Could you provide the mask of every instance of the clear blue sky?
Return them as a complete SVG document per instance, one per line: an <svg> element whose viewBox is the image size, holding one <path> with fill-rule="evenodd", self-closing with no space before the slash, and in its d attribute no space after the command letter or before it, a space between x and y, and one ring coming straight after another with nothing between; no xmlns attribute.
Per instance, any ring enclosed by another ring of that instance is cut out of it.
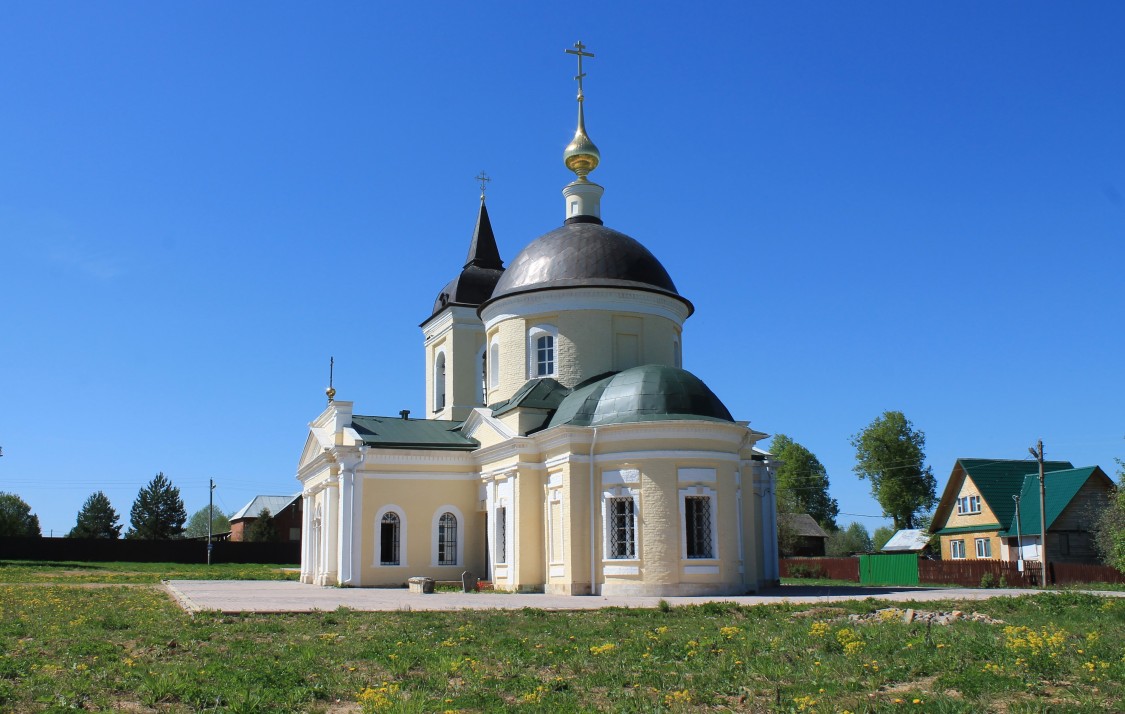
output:
<svg viewBox="0 0 1125 714"><path fill-rule="evenodd" d="M574 129L574 63L562 50L581 38L598 57L587 64L587 127L602 153L603 217L653 250L698 310L685 326L684 361L743 419L767 433L786 433L812 450L826 465L846 522L880 511L855 475L849 438L886 409L901 409L927 437L928 460L943 486L957 456L1021 458L1040 436L1050 457L1113 470L1113 457L1125 456L1125 40L1125 3L591 3L497 3L33 2L0 5L0 399L0 489L20 494L40 517L44 532L65 533L88 494L103 488L125 520L137 490L161 470L181 489L189 512L206 505L208 478L218 481L217 504L229 513L259 493L290 494L307 424L323 408L329 355L335 355L337 395L367 414L421 413L424 394L421 323L440 289L461 267L475 218L478 171L490 173L489 207L504 260L563 220L561 153Z"/></svg>

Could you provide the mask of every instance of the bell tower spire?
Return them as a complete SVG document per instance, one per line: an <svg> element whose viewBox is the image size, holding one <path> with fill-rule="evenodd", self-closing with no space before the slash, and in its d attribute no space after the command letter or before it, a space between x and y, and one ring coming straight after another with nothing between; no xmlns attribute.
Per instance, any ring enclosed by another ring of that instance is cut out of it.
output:
<svg viewBox="0 0 1125 714"><path fill-rule="evenodd" d="M580 41L574 44L575 49L566 49L565 52L576 56L578 61L578 74L574 77L578 84L577 102L578 106L578 118L577 127L574 137L564 150L564 163L578 178L563 189L566 205L566 221L602 223L600 215L600 199L604 191L603 187L588 180L588 175L600 164L600 152L586 132L584 117L584 97L583 80L587 75L583 72L583 58L594 58L594 54L585 51L586 46Z"/></svg>

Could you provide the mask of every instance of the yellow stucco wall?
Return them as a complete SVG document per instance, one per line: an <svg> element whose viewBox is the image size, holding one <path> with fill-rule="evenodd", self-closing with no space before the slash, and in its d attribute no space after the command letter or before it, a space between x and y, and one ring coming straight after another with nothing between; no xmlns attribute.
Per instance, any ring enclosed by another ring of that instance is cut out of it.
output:
<svg viewBox="0 0 1125 714"><path fill-rule="evenodd" d="M659 315L591 310L576 310L562 313L545 313L523 317L513 317L496 324L487 336L490 345L494 336L498 337L501 359L498 384L489 386L488 400L491 404L508 398L531 377L528 353L528 331L536 326L548 325L557 329L558 337L556 344L557 381L569 387L599 374L641 364L675 365L675 344L680 338L680 327L673 321ZM636 336L636 359L625 361L619 353L618 333Z"/></svg>
<svg viewBox="0 0 1125 714"><path fill-rule="evenodd" d="M965 560L971 560L978 559L976 552L976 538L987 538L991 543L991 557L986 559L993 560L1005 559L1002 550L1002 543L995 530L970 532L940 536L942 560L953 560L951 542L957 540L964 540L965 550Z"/></svg>
<svg viewBox="0 0 1125 714"><path fill-rule="evenodd" d="M476 478L448 480L425 477L417 480L401 478L363 478L361 517L355 525L359 536L361 584L367 586L400 586L410 577L423 576L441 580L459 580L464 569L484 576L485 565L480 544L484 542L484 514L478 511L479 482ZM376 548L379 510L389 504L398 507L406 522L403 528L406 544L400 552L401 566L381 566L377 564L379 554ZM458 524L458 564L450 566L435 565L435 544L438 537L435 516L447 506L454 506L461 514Z"/></svg>

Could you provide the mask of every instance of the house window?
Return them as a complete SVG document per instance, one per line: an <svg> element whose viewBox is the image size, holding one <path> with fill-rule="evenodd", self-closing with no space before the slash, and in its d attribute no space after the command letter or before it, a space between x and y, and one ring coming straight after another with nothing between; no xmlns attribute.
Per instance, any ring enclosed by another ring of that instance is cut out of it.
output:
<svg viewBox="0 0 1125 714"><path fill-rule="evenodd" d="M546 377L554 377L557 373L557 358L556 353L557 331L552 325L541 325L533 328L529 331L529 378Z"/></svg>
<svg viewBox="0 0 1125 714"><path fill-rule="evenodd" d="M400 565L400 544L401 522L397 513L389 512L384 514L380 522L380 565L389 566L395 566Z"/></svg>
<svg viewBox="0 0 1125 714"><path fill-rule="evenodd" d="M685 502L686 557L690 559L709 559L714 557L713 540L713 533L710 496L686 496Z"/></svg>
<svg viewBox="0 0 1125 714"><path fill-rule="evenodd" d="M950 545L951 559L965 559L965 547L964 540L951 540Z"/></svg>
<svg viewBox="0 0 1125 714"><path fill-rule="evenodd" d="M445 408L446 402L446 357L444 352L439 352L435 360L433 375L433 411L438 412Z"/></svg>
<svg viewBox="0 0 1125 714"><path fill-rule="evenodd" d="M506 525L506 507L497 507L495 513L496 522L495 525L495 559L497 564L505 564L507 561L506 554L507 550Z"/></svg>
<svg viewBox="0 0 1125 714"><path fill-rule="evenodd" d="M457 518L451 512L444 512L439 520L438 529L438 565L457 565Z"/></svg>
<svg viewBox="0 0 1125 714"><path fill-rule="evenodd" d="M636 558L636 512L634 499L630 496L607 498L607 550L606 557L610 559L631 559Z"/></svg>
<svg viewBox="0 0 1125 714"><path fill-rule="evenodd" d="M977 558L987 559L992 557L991 543L991 539L987 538L976 538L975 540L976 554Z"/></svg>
<svg viewBox="0 0 1125 714"><path fill-rule="evenodd" d="M962 496L957 499L957 512L959 515L978 514L981 512L981 500L979 495Z"/></svg>

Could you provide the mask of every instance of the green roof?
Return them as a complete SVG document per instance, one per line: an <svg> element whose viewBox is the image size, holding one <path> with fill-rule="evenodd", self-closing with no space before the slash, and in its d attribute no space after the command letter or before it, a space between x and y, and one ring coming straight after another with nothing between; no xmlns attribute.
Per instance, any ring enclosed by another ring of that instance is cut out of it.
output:
<svg viewBox="0 0 1125 714"><path fill-rule="evenodd" d="M591 380L575 388L561 403L549 423L551 427L566 424L577 426L598 426L611 424L674 420L699 420L733 422L730 413L718 398L698 377L682 369L661 365L644 365Z"/></svg>
<svg viewBox="0 0 1125 714"><path fill-rule="evenodd" d="M1009 460L962 458L957 460L966 473L972 478L985 502L995 515L999 524L1008 524L1014 516L1015 506L1012 496L1020 491L1025 475L1038 469L1037 462L1030 460ZM1067 461L1044 461L1046 471L1056 471L1073 468L1073 464Z"/></svg>
<svg viewBox="0 0 1125 714"><path fill-rule="evenodd" d="M1113 482L1096 466L1045 472L1045 492L1044 511L1048 532L1053 524L1091 477L1098 473L1107 485L1111 486ZM1020 518L1019 529L1014 516L1014 511L1007 530L1000 532L1001 537L1014 537L1018 535L1035 536L1040 535L1040 509L1038 472L1024 476L1019 504Z"/></svg>
<svg viewBox="0 0 1125 714"><path fill-rule="evenodd" d="M473 450L479 447L479 442L463 436L460 430L463 422L443 420L422 420L393 417L363 416L355 415L351 425L363 440L364 445L387 448L446 450Z"/></svg>
<svg viewBox="0 0 1125 714"><path fill-rule="evenodd" d="M527 382L514 394L509 399L490 406L495 417L517 408L533 408L554 411L571 391L553 378L535 378Z"/></svg>
<svg viewBox="0 0 1125 714"><path fill-rule="evenodd" d="M938 531L935 535L948 535L972 532L997 530L1001 528L1000 523L985 523L967 526L963 526L950 528L944 528Z"/></svg>

